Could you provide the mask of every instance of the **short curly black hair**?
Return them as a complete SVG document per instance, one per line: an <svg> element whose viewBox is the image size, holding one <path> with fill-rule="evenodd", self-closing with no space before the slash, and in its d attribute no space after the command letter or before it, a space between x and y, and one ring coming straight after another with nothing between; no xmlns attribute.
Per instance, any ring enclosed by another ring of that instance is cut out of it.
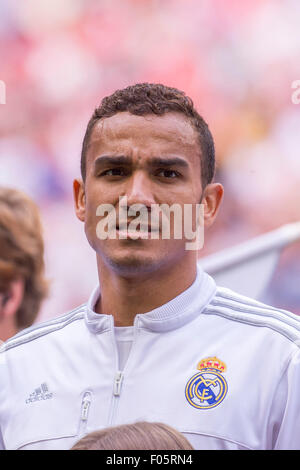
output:
<svg viewBox="0 0 300 470"><path fill-rule="evenodd" d="M215 168L215 151L213 138L207 124L194 108L193 101L184 92L177 89L160 84L140 83L128 87L124 89L115 91L112 95L105 97L102 101L99 107L97 107L88 123L82 146L81 159L81 173L84 181L86 177L86 154L90 136L93 128L95 124L98 120L110 117L118 113L127 111L134 115L142 116L152 114L160 116L170 112L177 112L181 113L189 119L199 135L199 141L202 155L201 162L202 183L204 187L213 180Z"/></svg>

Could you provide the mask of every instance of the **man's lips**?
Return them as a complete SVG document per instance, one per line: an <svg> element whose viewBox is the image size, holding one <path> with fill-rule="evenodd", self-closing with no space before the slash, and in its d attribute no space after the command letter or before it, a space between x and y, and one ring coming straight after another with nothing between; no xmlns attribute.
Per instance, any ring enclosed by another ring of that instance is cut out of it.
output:
<svg viewBox="0 0 300 470"><path fill-rule="evenodd" d="M116 225L116 230L119 231L125 231L129 233L132 232L136 233L141 232L158 232L161 230L157 227L153 227L146 225L141 225L139 224L135 227L131 227L128 225Z"/></svg>

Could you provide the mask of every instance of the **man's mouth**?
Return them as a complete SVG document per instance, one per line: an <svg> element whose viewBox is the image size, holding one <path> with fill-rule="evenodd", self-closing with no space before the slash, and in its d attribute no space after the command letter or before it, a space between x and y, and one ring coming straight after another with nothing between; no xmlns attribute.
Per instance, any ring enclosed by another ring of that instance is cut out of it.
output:
<svg viewBox="0 0 300 470"><path fill-rule="evenodd" d="M124 224L117 225L119 224L116 225L116 230L119 231L130 233L159 233L159 227L152 227L151 225L147 225L137 224L136 226L132 227L130 225Z"/></svg>

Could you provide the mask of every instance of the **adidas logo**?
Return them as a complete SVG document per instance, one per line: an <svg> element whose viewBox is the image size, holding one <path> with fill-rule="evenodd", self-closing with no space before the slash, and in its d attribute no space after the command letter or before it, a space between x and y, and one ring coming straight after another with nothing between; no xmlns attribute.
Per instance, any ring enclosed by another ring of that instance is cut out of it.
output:
<svg viewBox="0 0 300 470"><path fill-rule="evenodd" d="M30 394L29 398L24 402L27 404L38 401L50 399L53 397L53 393L49 392L48 387L46 383L42 383L41 386L34 390L34 392Z"/></svg>

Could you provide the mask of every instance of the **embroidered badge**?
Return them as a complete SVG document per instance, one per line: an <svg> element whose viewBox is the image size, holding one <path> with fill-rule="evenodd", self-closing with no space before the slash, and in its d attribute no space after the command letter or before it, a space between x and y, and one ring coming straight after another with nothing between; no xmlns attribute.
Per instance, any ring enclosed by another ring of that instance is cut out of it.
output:
<svg viewBox="0 0 300 470"><path fill-rule="evenodd" d="M226 380L222 374L226 371L226 364L216 357L210 357L201 360L196 367L200 372L194 375L187 383L185 390L185 396L190 405L198 409L210 409L220 404L224 399L227 393L228 387Z"/></svg>

